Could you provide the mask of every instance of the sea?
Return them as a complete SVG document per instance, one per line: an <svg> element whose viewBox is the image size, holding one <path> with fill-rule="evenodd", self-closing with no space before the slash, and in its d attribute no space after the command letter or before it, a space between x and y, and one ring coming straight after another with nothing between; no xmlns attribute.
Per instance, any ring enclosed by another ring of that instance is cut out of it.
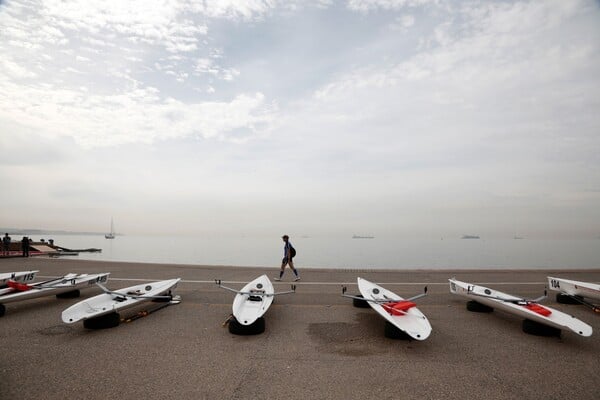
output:
<svg viewBox="0 0 600 400"><path fill-rule="evenodd" d="M294 262L298 268L319 268L373 270L436 269L600 269L600 239L512 239L472 239L450 238L423 239L389 236L379 236L372 238L353 238L349 236L309 236L291 237L291 241L297 252ZM75 256L65 256L73 259L122 262L261 267L279 267L283 254L283 241L278 236L244 235L163 236L119 235L114 239L105 239L103 235L50 235L44 240L53 239L56 245L70 249L100 248L101 252L94 253L82 252Z"/></svg>

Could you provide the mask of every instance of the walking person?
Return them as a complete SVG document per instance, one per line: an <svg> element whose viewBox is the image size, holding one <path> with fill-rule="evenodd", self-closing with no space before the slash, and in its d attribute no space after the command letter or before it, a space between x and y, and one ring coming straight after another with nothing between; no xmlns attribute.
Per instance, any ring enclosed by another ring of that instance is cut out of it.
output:
<svg viewBox="0 0 600 400"><path fill-rule="evenodd" d="M285 234L282 238L285 244L284 247L284 256L282 260L281 269L278 277L274 278L275 281L281 281L285 270L286 265L289 265L293 272L295 276L294 282L300 280L298 273L294 266L293 261L293 257L297 254L294 248L289 240L289 236Z"/></svg>
<svg viewBox="0 0 600 400"><path fill-rule="evenodd" d="M10 255L10 250L11 238L8 233L5 233L5 235L2 239L3 245L4 246L3 253L5 255Z"/></svg>

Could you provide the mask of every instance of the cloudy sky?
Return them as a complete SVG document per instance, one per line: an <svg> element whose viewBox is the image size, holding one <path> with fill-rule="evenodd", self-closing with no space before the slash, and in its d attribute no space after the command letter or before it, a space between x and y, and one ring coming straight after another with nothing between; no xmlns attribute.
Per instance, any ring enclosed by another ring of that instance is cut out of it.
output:
<svg viewBox="0 0 600 400"><path fill-rule="evenodd" d="M90 2L86 0L0 0L0 227L106 231L113 216L119 232L187 234L213 232L316 234L396 234L446 236L466 233L503 236L524 235L600 236L600 2L561 0L550 1L334 0L293 1L287 0L143 0Z"/></svg>

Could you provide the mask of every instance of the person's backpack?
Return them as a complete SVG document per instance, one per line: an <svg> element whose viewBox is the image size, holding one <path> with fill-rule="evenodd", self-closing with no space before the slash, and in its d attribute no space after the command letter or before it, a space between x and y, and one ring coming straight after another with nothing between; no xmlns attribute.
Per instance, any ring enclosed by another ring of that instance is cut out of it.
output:
<svg viewBox="0 0 600 400"><path fill-rule="evenodd" d="M296 253L296 251L294 247L290 246L290 254L292 258L295 257Z"/></svg>

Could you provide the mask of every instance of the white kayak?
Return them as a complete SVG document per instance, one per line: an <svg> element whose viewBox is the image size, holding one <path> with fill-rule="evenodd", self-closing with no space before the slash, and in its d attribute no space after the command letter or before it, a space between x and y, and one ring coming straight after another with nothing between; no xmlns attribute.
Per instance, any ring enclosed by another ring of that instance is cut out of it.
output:
<svg viewBox="0 0 600 400"><path fill-rule="evenodd" d="M580 320L570 315L550 307L541 305L536 301L528 300L485 287L464 282L454 279L449 279L451 293L463 296L482 304L497 309L522 317L528 320L560 330L566 329L585 337L591 336L593 330L591 326Z"/></svg>
<svg viewBox="0 0 600 400"><path fill-rule="evenodd" d="M26 283L31 282L35 279L36 273L40 271L36 270L30 270L28 271L21 271L5 273L0 273L0 295L12 292L16 289L8 286L8 281Z"/></svg>
<svg viewBox="0 0 600 400"><path fill-rule="evenodd" d="M416 306L412 301L407 300L388 290L363 278L358 277L357 280L359 290L363 297L374 310L393 325L414 339L422 341L428 338L431 334L432 328L427 318Z"/></svg>
<svg viewBox="0 0 600 400"><path fill-rule="evenodd" d="M233 302L232 309L233 315L240 324L245 325L252 325L256 320L264 315L273 302L274 296L274 286L266 275L262 275L245 285L236 295Z"/></svg>
<svg viewBox="0 0 600 400"><path fill-rule="evenodd" d="M599 284L563 279L565 278L547 277L550 290L557 291L572 296L578 296L591 299L600 300L600 286Z"/></svg>
<svg viewBox="0 0 600 400"><path fill-rule="evenodd" d="M8 282L12 291L0 296L0 304L3 304L46 296L57 295L69 292L75 292L78 296L78 290L87 288L94 287L96 283L102 283L106 282L110 273L88 274L78 274L72 273L61 277L45 281L30 284L18 282Z"/></svg>
<svg viewBox="0 0 600 400"><path fill-rule="evenodd" d="M145 283L113 291L110 291L102 286L105 293L83 300L64 310L61 315L63 323L71 323L92 319L108 314L117 313L145 302L160 299L168 300L171 296L170 291L175 288L180 278L161 281Z"/></svg>

